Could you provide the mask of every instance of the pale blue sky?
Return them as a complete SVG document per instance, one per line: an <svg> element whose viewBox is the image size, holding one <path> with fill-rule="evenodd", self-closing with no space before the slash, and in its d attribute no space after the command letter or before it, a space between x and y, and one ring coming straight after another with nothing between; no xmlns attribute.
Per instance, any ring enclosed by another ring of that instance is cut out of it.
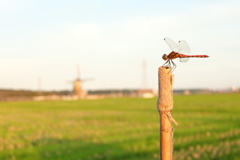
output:
<svg viewBox="0 0 240 160"><path fill-rule="evenodd" d="M0 88L25 89L38 90L38 77L42 78L42 89L49 90L71 89L71 85L66 82L77 78L76 65L80 64L81 78L95 78L95 80L84 83L84 89L123 88L141 88L143 84L143 58L147 64L147 84L149 88L157 89L157 70L164 62L161 57L165 53L169 53L170 49L164 41L164 37L169 37L176 41L183 39L187 41L191 50L191 54L206 54L211 57L207 59L192 59L185 63L181 63L176 59L177 68L174 72L175 76L175 88L206 88L219 89L235 86L240 87L240 2L236 0L181 1L164 1L154 0L150 1L136 0L91 0L87 1L75 0L60 1L54 0L49 1L43 0L0 0L0 74Z"/></svg>

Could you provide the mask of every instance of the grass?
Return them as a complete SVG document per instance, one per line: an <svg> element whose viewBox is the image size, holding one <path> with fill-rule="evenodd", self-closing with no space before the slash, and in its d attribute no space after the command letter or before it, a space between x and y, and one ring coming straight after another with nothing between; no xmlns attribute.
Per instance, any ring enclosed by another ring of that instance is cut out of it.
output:
<svg viewBox="0 0 240 160"><path fill-rule="evenodd" d="M79 101L56 101L34 102L0 102L0 160L99 160L159 160L159 117L156 104L157 98L150 99L132 98L119 98L117 99L83 100ZM195 159L214 160L240 160L240 94L214 94L212 95L175 95L173 116L180 125L175 127L174 140L174 160L191 160Z"/></svg>

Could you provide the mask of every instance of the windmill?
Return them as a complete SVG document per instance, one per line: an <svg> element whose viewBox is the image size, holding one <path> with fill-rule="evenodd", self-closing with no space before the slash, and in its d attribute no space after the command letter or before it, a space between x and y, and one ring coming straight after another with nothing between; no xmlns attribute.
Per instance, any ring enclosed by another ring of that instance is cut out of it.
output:
<svg viewBox="0 0 240 160"><path fill-rule="evenodd" d="M143 59L143 82L142 80L143 86L142 85L143 89L142 87L143 90L148 88L147 74L147 64L146 59Z"/></svg>
<svg viewBox="0 0 240 160"><path fill-rule="evenodd" d="M87 94L83 91L82 83L88 81L93 80L93 78L81 79L80 76L80 69L78 64L77 67L77 79L73 81L73 87L74 95L79 97L83 97L85 95Z"/></svg>

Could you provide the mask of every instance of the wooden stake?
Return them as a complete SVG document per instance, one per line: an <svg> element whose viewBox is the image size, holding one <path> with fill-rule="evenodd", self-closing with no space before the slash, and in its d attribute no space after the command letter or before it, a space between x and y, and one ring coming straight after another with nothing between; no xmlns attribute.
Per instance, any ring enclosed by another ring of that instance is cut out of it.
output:
<svg viewBox="0 0 240 160"><path fill-rule="evenodd" d="M159 86L158 109L158 110L160 114L160 160L172 160L173 146L173 130L171 122L172 121L176 124L178 123L172 118L171 113L171 112L173 108L173 86L174 76L172 73L172 68L164 66L165 67L159 67L158 72L159 82L158 80Z"/></svg>

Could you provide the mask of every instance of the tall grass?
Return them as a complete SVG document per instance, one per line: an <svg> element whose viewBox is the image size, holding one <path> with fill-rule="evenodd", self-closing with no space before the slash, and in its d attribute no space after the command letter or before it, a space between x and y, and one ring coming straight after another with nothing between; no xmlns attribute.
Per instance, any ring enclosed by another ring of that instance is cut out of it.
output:
<svg viewBox="0 0 240 160"><path fill-rule="evenodd" d="M157 103L157 98L150 99L132 98L120 98L116 99L85 100L77 101L56 101L34 102L20 102L0 103L0 160L7 160L96 160L100 159L105 160L155 160L159 159L159 117L156 105ZM214 160L239 160L240 154L240 94L219 94L217 95L178 95L174 97L174 103L173 117L177 120L180 125L175 127L174 140L174 160L191 160L195 159Z"/></svg>

